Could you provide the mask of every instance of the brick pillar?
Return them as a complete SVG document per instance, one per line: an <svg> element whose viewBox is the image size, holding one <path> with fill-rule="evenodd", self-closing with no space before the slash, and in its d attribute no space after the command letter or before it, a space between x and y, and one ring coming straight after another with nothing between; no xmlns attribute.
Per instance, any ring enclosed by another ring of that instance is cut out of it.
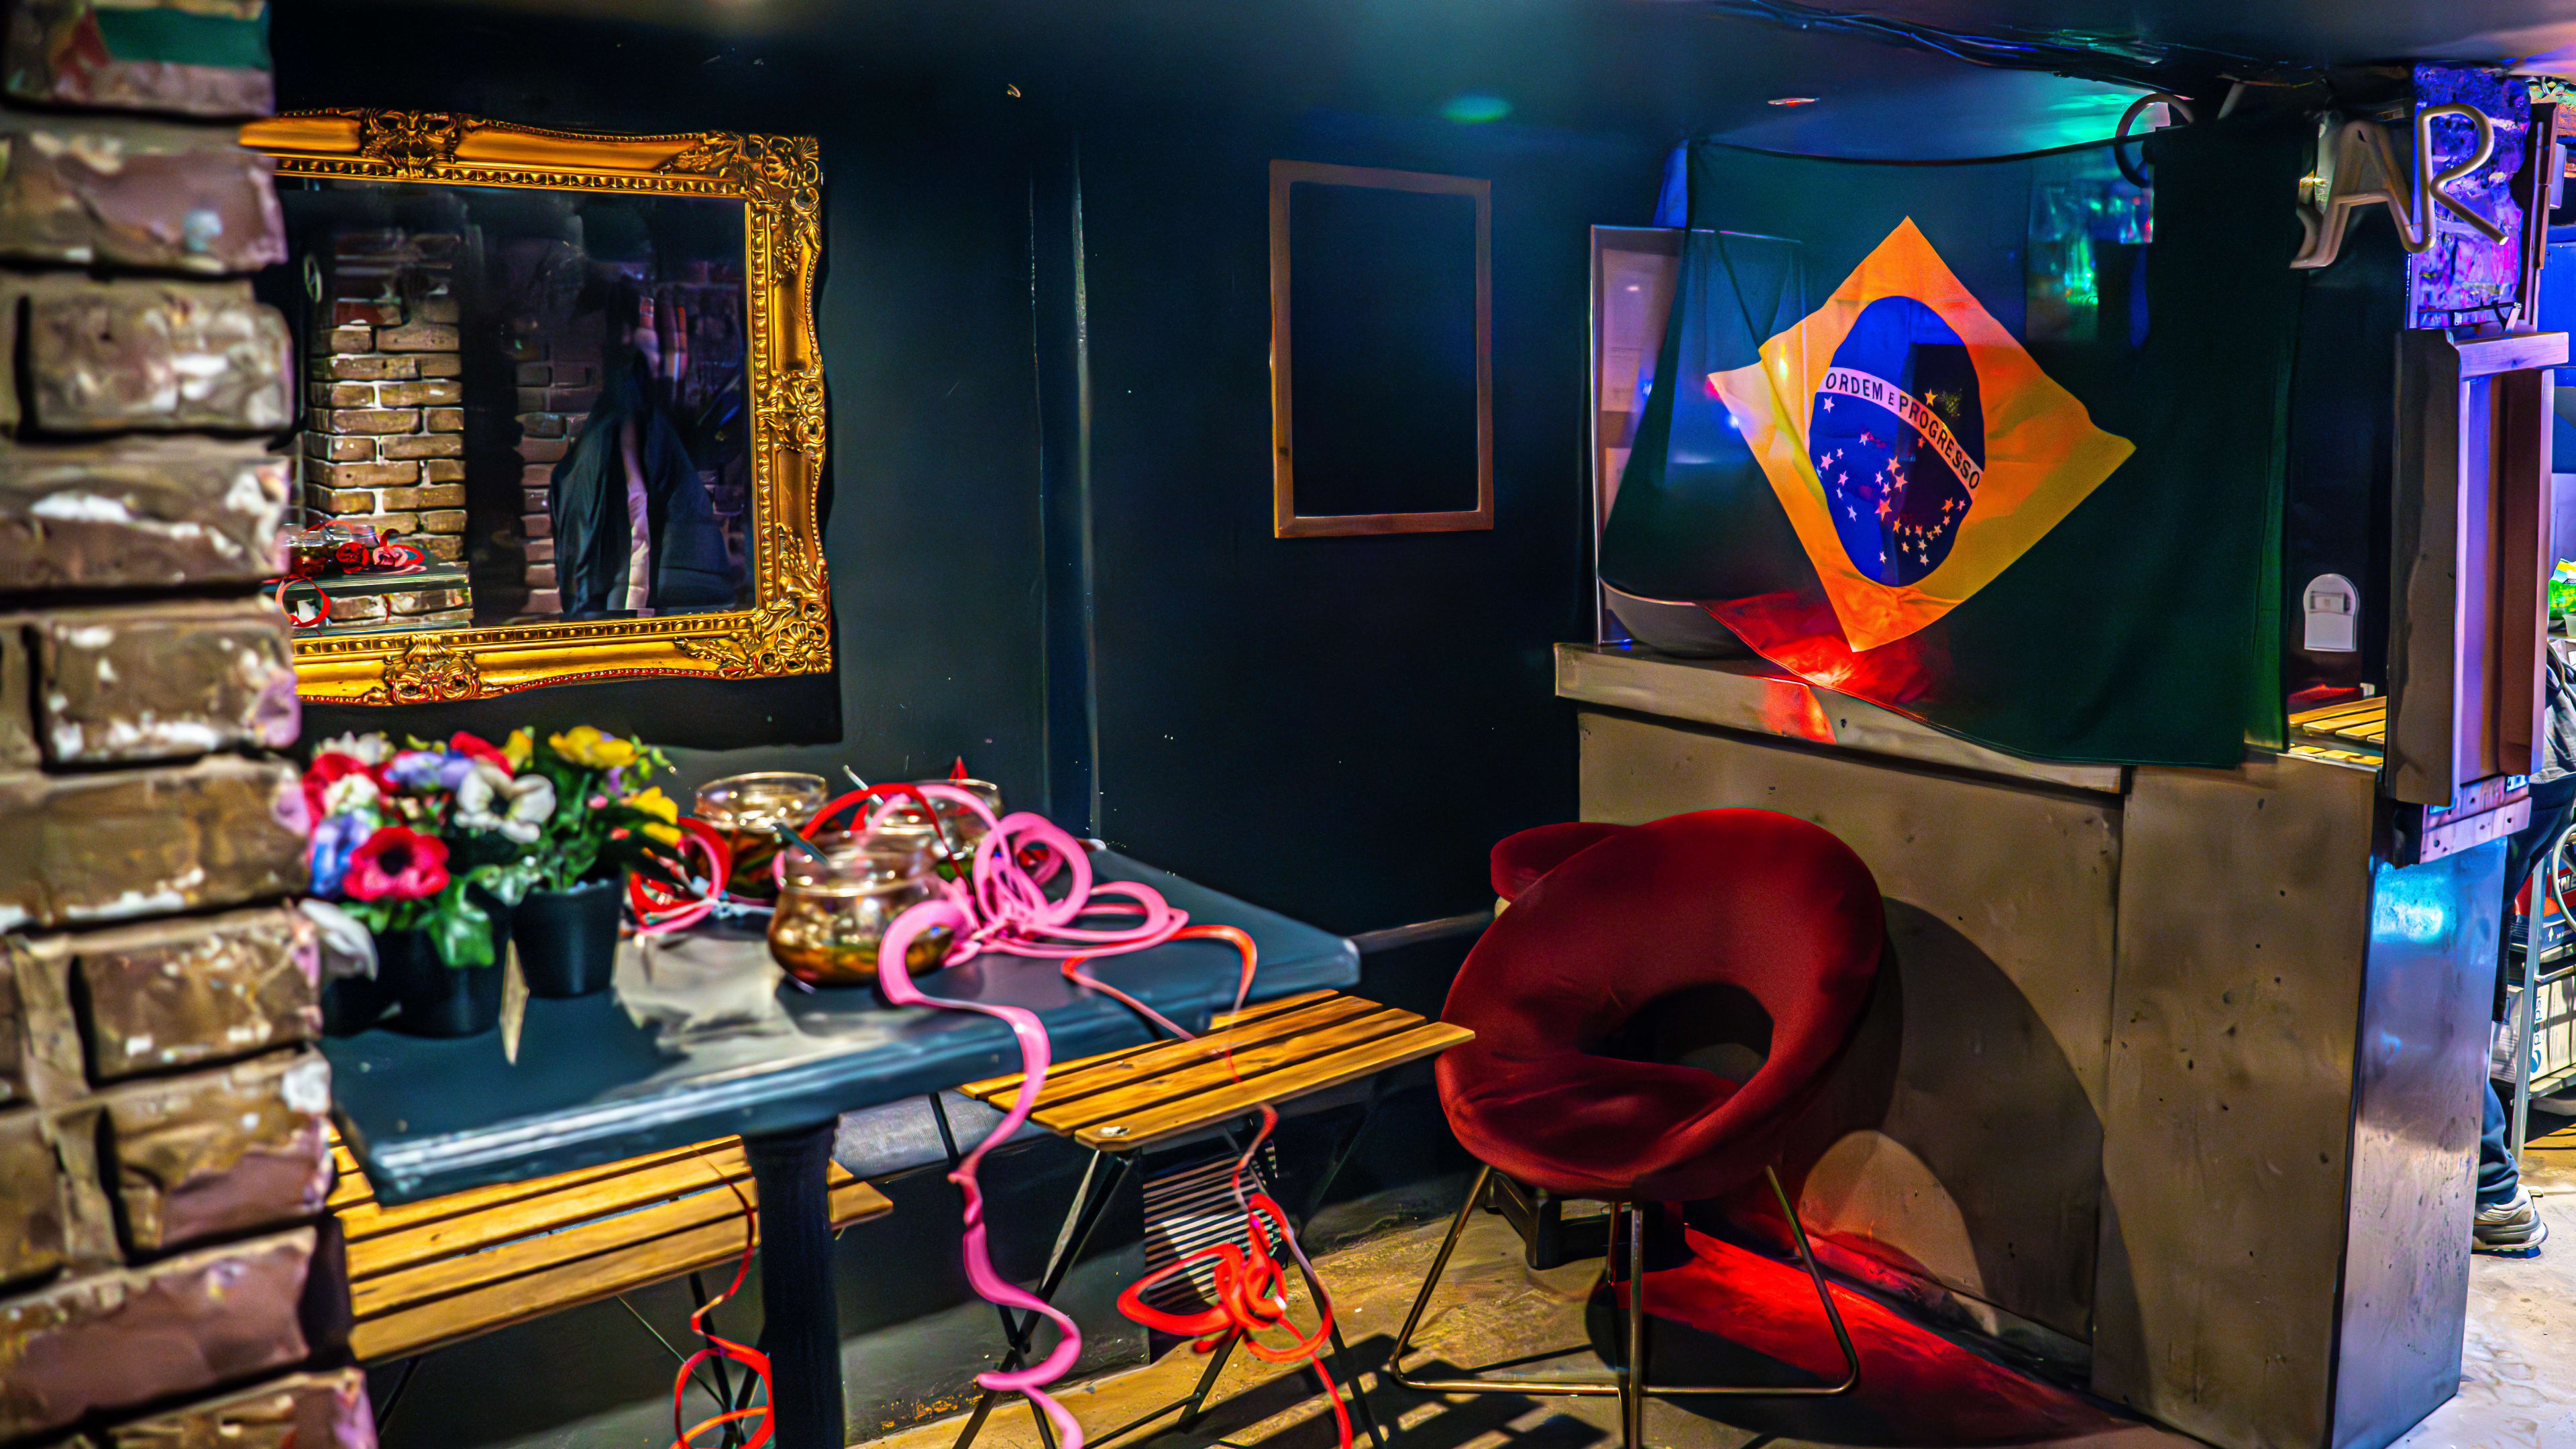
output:
<svg viewBox="0 0 2576 1449"><path fill-rule="evenodd" d="M317 1051L316 945L309 925L284 899L304 884L303 815L294 767L274 753L295 742L297 714L287 628L258 585L276 572L291 469L262 443L295 420L289 329L238 278L285 255L267 164L232 145L233 124L269 105L261 0L8 0L0 43L0 318L11 332L0 369L0 1170L0 1445L369 1449L373 1439L362 1377L346 1365L347 1287L327 1217L329 1068Z"/></svg>
<svg viewBox="0 0 2576 1449"><path fill-rule="evenodd" d="M303 455L304 503L325 515L390 531L423 548L433 564L462 561L466 520L463 389L454 270L461 240L457 235L373 231L340 233L322 263L324 296L315 313ZM334 594L334 626L469 627L474 619L470 585L460 570L438 570L437 586L407 591Z"/></svg>

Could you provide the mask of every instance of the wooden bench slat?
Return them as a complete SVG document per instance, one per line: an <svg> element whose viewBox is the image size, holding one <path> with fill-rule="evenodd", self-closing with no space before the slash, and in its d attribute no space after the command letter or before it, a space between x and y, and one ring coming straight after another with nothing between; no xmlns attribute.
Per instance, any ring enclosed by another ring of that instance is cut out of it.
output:
<svg viewBox="0 0 2576 1449"><path fill-rule="evenodd" d="M1286 1035L1379 1009L1377 1004L1335 993L1331 998L1221 1032L1213 1032L1193 1039L1161 1042L1082 1059L1053 1068L1039 1097L1040 1106L1203 1059L1210 1047L1221 1039L1239 1046ZM1024 1078L1017 1073L968 1085L960 1090L991 1105L1005 1106Z"/></svg>
<svg viewBox="0 0 2576 1449"><path fill-rule="evenodd" d="M739 1153L738 1140L729 1138L518 1182L471 1189L365 1213L359 1208L374 1201L371 1186L362 1200L353 1200L345 1209L334 1197L333 1210L341 1212L344 1227L353 1241L458 1216L489 1211L514 1203L616 1178L645 1169L695 1158L724 1148ZM365 1182L354 1163L346 1172Z"/></svg>
<svg viewBox="0 0 2576 1449"><path fill-rule="evenodd" d="M2384 695L2325 705L2290 716L2288 722L2294 726L2309 728L2344 722L2363 717L2384 718L2387 701Z"/></svg>
<svg viewBox="0 0 2576 1449"><path fill-rule="evenodd" d="M361 1322L410 1305L510 1283L533 1273L592 1257L624 1254L660 1238L713 1223L732 1223L735 1249L741 1245L742 1204L730 1192L712 1184L707 1191L530 1236L515 1237L479 1251L456 1254L364 1276L352 1270L351 1295L354 1313ZM756 1194L747 1187L744 1195L756 1204Z"/></svg>
<svg viewBox="0 0 2576 1449"><path fill-rule="evenodd" d="M325 1204L333 1211L373 1202L372 1184L368 1182L353 1158L346 1158L344 1149L335 1149L335 1181Z"/></svg>
<svg viewBox="0 0 2576 1449"><path fill-rule="evenodd" d="M646 1242L541 1267L483 1287L379 1313L356 1324L351 1346L361 1363L398 1358L637 1289L665 1279L735 1260L743 1248L743 1227L729 1194L722 1194L732 1217L670 1232ZM832 1191L831 1219L836 1228L885 1214L892 1205L869 1184L850 1179Z"/></svg>
<svg viewBox="0 0 2576 1449"><path fill-rule="evenodd" d="M1250 1024L1261 1019L1329 999L1340 994L1336 989L1327 988L1282 997L1263 1003L1248 1005L1241 1013L1221 1012L1212 1016L1210 1028L1212 1032Z"/></svg>
<svg viewBox="0 0 2576 1449"><path fill-rule="evenodd" d="M1083 1073L1106 1069L1131 1071L1139 1061L1159 1060L1158 1054L1176 1050L1186 1059L1192 1044L1219 1034L1213 1029L1200 1037L1177 1041L1164 1040L1053 1064L1049 1073L1049 1086L1078 1079ZM968 1083L956 1089L962 1094L993 1105L1006 1105L1024 1079L1024 1073L1012 1073ZM1341 993L1328 991L1308 994L1312 999L1297 1002L1296 1009L1314 1008L1329 1009L1336 1005ZM1268 1013L1264 1016L1278 1016L1286 1013Z"/></svg>
<svg viewBox="0 0 2576 1449"><path fill-rule="evenodd" d="M632 1211L697 1192L712 1191L730 1202L725 1184L748 1184L751 1172L737 1141L710 1145L706 1155L653 1165L479 1211L446 1214L412 1225L360 1235L371 1213L387 1212L367 1207L343 1214L352 1279L369 1278L432 1259L458 1256L510 1241ZM848 1177L835 1163L832 1167L834 1185Z"/></svg>
<svg viewBox="0 0 2576 1449"><path fill-rule="evenodd" d="M1400 1034L1368 1042L1344 1052L1319 1057L1111 1121L1096 1122L1073 1134L1083 1146L1123 1152L1249 1111L1261 1102L1282 1102L1437 1053L1474 1037L1472 1031L1442 1022L1426 1022Z"/></svg>
<svg viewBox="0 0 2576 1449"><path fill-rule="evenodd" d="M1384 1010L1362 999L1343 997L1302 1010L1189 1040L1158 1043L1063 1075L1051 1073L1037 1100L1040 1108L1126 1087L1204 1062L1230 1048L1238 1052L1255 1045L1289 1039ZM985 1099L995 1106L1007 1106L1017 1085Z"/></svg>
<svg viewBox="0 0 2576 1449"><path fill-rule="evenodd" d="M1191 1064L1049 1106L1042 1105L1034 1115L1041 1125L1068 1134L1087 1124L1138 1114L1158 1105L1290 1067L1304 1061L1344 1051L1420 1026L1424 1019L1413 1012L1386 1008L1313 1030L1234 1049L1229 1056L1212 1053Z"/></svg>

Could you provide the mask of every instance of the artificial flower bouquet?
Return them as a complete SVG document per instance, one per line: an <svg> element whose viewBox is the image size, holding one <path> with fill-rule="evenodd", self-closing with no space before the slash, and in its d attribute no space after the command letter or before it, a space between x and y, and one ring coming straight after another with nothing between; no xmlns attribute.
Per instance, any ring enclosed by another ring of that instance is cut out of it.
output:
<svg viewBox="0 0 2576 1449"><path fill-rule="evenodd" d="M531 889L560 889L638 866L659 874L650 847L677 841L677 806L657 789L628 790L669 763L657 750L586 726L538 741L521 729L499 747L460 731L442 747L417 740L398 750L384 734L346 735L322 743L302 779L310 819L314 822L310 851L312 894L337 903L378 935L423 931L448 967L488 966L495 962L493 919L475 894L515 907Z"/></svg>
<svg viewBox="0 0 2576 1449"><path fill-rule="evenodd" d="M523 764L522 780L543 781L555 806L530 855L535 886L559 892L635 869L660 878L668 874L654 856L654 847L675 845L680 838L678 805L657 787L636 788L671 766L662 752L637 740L612 736L586 724L536 742L527 730L516 731L503 748Z"/></svg>

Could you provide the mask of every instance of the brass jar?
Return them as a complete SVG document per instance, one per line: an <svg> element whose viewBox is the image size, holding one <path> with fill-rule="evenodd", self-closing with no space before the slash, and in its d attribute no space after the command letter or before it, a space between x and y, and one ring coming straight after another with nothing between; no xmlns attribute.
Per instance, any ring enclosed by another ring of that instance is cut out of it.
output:
<svg viewBox="0 0 2576 1449"><path fill-rule="evenodd" d="M970 871L975 851L989 830L983 819L962 803L934 797L931 802L945 851L936 855L944 875L952 859L959 873ZM1000 788L987 781L968 779L940 779L911 782L920 786L942 785L957 788L977 797L997 820L1003 812ZM917 823L922 820L921 807L906 797L893 797L904 802L899 808L888 812L888 818Z"/></svg>
<svg viewBox="0 0 2576 1449"><path fill-rule="evenodd" d="M784 883L769 929L770 953L791 976L817 987L873 984L878 974L878 949L888 928L906 909L935 897L941 889L935 866L936 838L927 825L890 819L857 836L841 838L825 847L824 860L791 848L783 871ZM937 969L955 936L944 924L921 933L905 952L906 971L917 974Z"/></svg>
<svg viewBox="0 0 2576 1449"><path fill-rule="evenodd" d="M821 776L792 772L764 772L733 776L710 782L698 789L692 814L718 831L726 839L732 861L728 887L735 894L757 900L769 900L778 893L772 865L780 844L772 827L782 822L801 831L828 800L828 787Z"/></svg>

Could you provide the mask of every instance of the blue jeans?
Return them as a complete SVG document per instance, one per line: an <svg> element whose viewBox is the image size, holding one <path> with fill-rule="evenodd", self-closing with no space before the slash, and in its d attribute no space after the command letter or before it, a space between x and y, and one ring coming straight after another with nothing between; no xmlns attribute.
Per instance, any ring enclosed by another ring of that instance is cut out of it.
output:
<svg viewBox="0 0 2576 1449"><path fill-rule="evenodd" d="M2506 914L2510 914L2511 902L2542 852L2548 850L2569 826L2571 813L2576 813L2576 775L2531 786L2531 822L2509 839L2504 885ZM2477 1202L2481 1209L2511 1200L2518 1187L2518 1166L2508 1152L2508 1103L2500 1094L2505 1086L2490 1079L2485 1083L2483 1126L2478 1157ZM2505 953L2500 943L2494 989L2494 1020L2503 1021L2506 1004Z"/></svg>
<svg viewBox="0 0 2576 1449"><path fill-rule="evenodd" d="M2507 1085L2490 1080L2485 1084L2483 1129L2479 1147L2476 1183L2476 1203L2480 1210L2503 1204L2514 1196L2518 1187L2518 1167L2508 1150L2508 1103L2502 1098Z"/></svg>

